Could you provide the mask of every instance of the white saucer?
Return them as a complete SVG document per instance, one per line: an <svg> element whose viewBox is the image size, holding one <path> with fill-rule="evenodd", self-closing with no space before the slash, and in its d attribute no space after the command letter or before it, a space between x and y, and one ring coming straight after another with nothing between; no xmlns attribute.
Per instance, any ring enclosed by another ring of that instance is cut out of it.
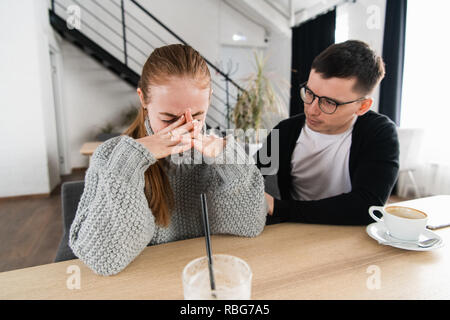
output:
<svg viewBox="0 0 450 320"><path fill-rule="evenodd" d="M384 224L379 222L375 222L367 226L366 231L370 237L376 240L380 244L389 245L398 248L407 250L422 251L428 251L436 249L441 247L444 245L443 241L441 237L435 233L427 229L420 235L419 241L423 241L427 239L434 238L439 239L439 242L430 247L426 248L419 247L414 241L399 240L391 236L388 232ZM388 243L390 242L397 242L395 243Z"/></svg>

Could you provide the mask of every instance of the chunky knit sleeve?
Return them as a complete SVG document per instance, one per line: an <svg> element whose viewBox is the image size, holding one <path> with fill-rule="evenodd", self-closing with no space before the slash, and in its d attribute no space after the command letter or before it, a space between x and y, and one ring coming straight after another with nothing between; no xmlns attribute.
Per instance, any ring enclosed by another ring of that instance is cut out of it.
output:
<svg viewBox="0 0 450 320"><path fill-rule="evenodd" d="M144 193L144 174L148 167L157 161L152 154L138 142L127 136L119 136L106 141L97 148L93 156L85 178L85 188L78 207L75 218L71 226L69 244L75 255L96 273L102 275L112 275L118 273L140 254L150 241L153 235L155 227L155 222Z"/></svg>
<svg viewBox="0 0 450 320"><path fill-rule="evenodd" d="M212 233L221 234L229 234L250 237L254 237L260 234L264 228L268 209L264 194L264 180L253 159L247 155L243 149L235 140L232 136L228 136L225 150L216 158L214 163L210 166L211 172L207 195L208 201L208 210Z"/></svg>

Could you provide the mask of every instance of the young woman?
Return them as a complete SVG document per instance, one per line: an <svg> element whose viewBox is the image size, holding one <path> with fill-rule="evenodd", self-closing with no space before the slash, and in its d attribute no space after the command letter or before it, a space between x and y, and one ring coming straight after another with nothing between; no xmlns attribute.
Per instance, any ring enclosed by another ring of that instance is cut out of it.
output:
<svg viewBox="0 0 450 320"><path fill-rule="evenodd" d="M98 147L93 156L85 178L85 187L70 232L69 245L74 253L78 257L97 274L110 275L120 272L149 245L202 236L203 232L200 193L207 193L211 233L253 237L261 233L265 224L267 209L264 194L264 183L261 174L232 136L224 138L205 134L204 124L211 96L211 80L208 68L204 60L197 51L186 45L170 45L154 50L144 65L137 91L142 105L136 119L123 135L110 139ZM195 159L199 157L205 161L187 163L174 160L178 154L189 150Z"/></svg>

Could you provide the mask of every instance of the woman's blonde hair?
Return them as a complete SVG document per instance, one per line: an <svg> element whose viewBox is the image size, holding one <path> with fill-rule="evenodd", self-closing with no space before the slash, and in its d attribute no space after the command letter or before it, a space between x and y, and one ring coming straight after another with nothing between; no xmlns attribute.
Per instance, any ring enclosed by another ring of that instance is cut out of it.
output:
<svg viewBox="0 0 450 320"><path fill-rule="evenodd" d="M207 64L201 55L189 45L175 44L155 49L149 57L143 67L142 73L138 85L142 92L145 106L149 104L151 100L151 86L164 84L174 77L180 77L194 80L201 89L210 87L211 76ZM174 205L174 199L173 192L166 174L164 170L163 159L160 159L154 164L150 166L144 175L145 181L145 186L144 191L150 208L155 218L155 222L160 225L165 227L169 225L171 211ZM147 135L145 124L146 113L143 105L139 110L137 117L124 134L136 139L144 137Z"/></svg>

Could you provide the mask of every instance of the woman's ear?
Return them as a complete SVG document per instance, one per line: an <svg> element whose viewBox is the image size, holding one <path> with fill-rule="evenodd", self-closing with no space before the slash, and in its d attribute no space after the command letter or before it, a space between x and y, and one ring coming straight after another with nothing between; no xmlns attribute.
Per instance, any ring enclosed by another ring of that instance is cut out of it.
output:
<svg viewBox="0 0 450 320"><path fill-rule="evenodd" d="M146 109L144 101L144 99L142 91L140 88L137 88L137 93L139 97L141 104L141 106L145 109Z"/></svg>

